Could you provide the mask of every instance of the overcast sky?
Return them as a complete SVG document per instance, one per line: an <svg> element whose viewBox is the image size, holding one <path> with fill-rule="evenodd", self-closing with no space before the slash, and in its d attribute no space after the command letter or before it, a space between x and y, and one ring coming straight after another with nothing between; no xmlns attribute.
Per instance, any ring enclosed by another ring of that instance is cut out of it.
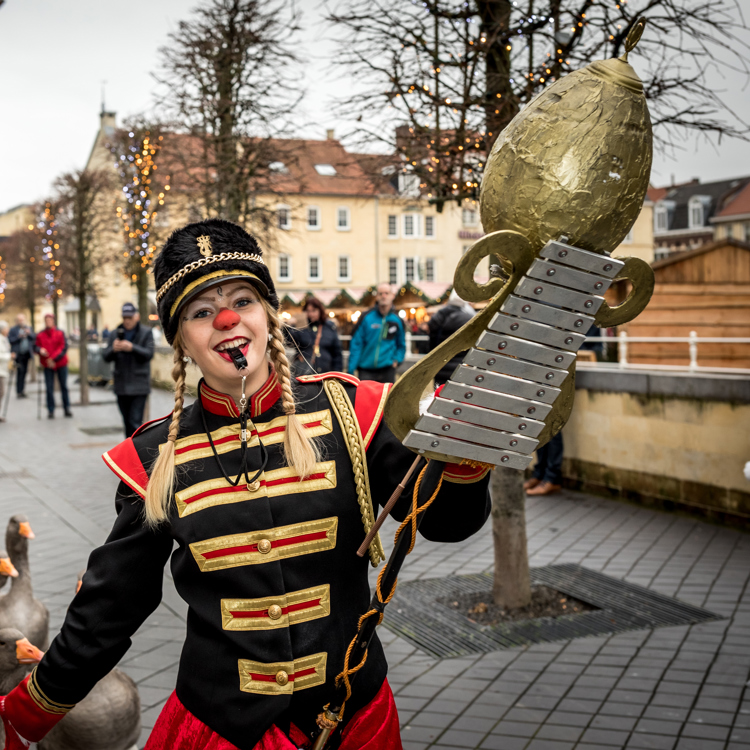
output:
<svg viewBox="0 0 750 750"><path fill-rule="evenodd" d="M102 81L106 81L106 107L118 114L118 119L148 109L154 84L150 74L157 62L157 51L180 19L187 17L196 0L153 0L147 3L121 0L7 0L0 9L0 211L46 197L57 174L84 166L98 127ZM332 80L326 61L331 47L323 41L318 0L299 0L307 28L306 105L299 118L299 134L309 138L324 138L326 128L335 128L338 136L346 133L346 123L336 122L330 114L331 99L347 85L345 80ZM687 141L675 158L656 153L651 183L658 185L668 184L672 174L678 182L695 177L708 181L750 174L750 144L728 141L720 145L703 141ZM725 80L717 75L716 86L730 92L735 107L750 121L750 91L740 77Z"/></svg>

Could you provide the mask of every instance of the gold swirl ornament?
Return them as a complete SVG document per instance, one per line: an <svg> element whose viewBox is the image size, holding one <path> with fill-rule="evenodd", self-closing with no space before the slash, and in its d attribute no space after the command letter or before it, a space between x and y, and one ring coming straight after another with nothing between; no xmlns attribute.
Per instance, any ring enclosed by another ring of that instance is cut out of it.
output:
<svg viewBox="0 0 750 750"><path fill-rule="evenodd" d="M550 241L561 240L576 248L606 256L622 242L641 211L649 182L652 157L651 123L641 81L627 61L628 53L635 47L644 29L645 19L638 20L626 39L626 52L621 58L597 61L556 81L516 116L496 141L486 166L480 198L481 218L487 234L464 255L455 272L454 289L465 301L476 302L491 299L487 306L462 328L418 362L394 385L385 408L385 421L398 439L403 441L419 420L419 399L431 389L434 376L455 355L472 347ZM626 301L612 309L603 301L594 320L599 327L617 326L632 319L644 309L653 292L654 276L651 267L643 260L631 257L614 259L624 263L614 281L627 280L633 287ZM538 437L540 447L562 428L571 413L575 392L575 359ZM502 268L502 276L482 285L474 282L474 274L481 260L493 255ZM448 454L427 450L423 455L446 461Z"/></svg>

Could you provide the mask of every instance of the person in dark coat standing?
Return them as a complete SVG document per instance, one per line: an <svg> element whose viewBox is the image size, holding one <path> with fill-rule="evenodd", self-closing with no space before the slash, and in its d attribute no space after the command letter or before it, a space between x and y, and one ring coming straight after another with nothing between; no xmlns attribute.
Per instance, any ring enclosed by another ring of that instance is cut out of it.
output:
<svg viewBox="0 0 750 750"><path fill-rule="evenodd" d="M323 304L316 298L310 296L305 303L303 310L307 318L308 325L303 328L286 327L286 333L297 353L292 364L296 376L329 372L334 371L340 372L343 368L343 359L341 345L335 325L328 318Z"/></svg>
<svg viewBox="0 0 750 750"><path fill-rule="evenodd" d="M26 324L26 320L24 314L19 314L16 319L16 325L10 329L8 337L16 368L16 389L18 398L26 398L25 389L25 382L29 362L34 352L35 335L32 329Z"/></svg>
<svg viewBox="0 0 750 750"><path fill-rule="evenodd" d="M428 320L430 352L433 350L469 321L474 315L473 309L453 291L450 296L447 304ZM467 351L463 351L454 356L451 360L444 365L435 377L435 385L439 386L445 384L454 371L461 363Z"/></svg>
<svg viewBox="0 0 750 750"><path fill-rule="evenodd" d="M150 328L140 325L140 317L133 303L124 303L122 310L123 321L110 335L108 344L103 353L103 357L106 362L114 362L114 390L124 422L126 437L130 437L143 422L143 416L151 382L150 364L154 351L154 340Z"/></svg>
<svg viewBox="0 0 750 750"><path fill-rule="evenodd" d="M44 315L45 327L35 338L35 348L40 356L40 363L44 370L48 418L53 419L55 407L54 392L54 382L56 374L59 382L65 416L72 417L67 382L68 369L67 342L64 332L56 327L55 315L49 314Z"/></svg>

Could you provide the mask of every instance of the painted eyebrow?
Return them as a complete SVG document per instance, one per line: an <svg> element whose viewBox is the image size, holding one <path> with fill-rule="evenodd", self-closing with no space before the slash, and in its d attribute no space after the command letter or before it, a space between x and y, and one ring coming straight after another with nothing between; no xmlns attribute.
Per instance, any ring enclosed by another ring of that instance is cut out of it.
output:
<svg viewBox="0 0 750 750"><path fill-rule="evenodd" d="M243 284L230 291L226 296L232 296L237 293L243 291L251 290L257 295L255 288L250 284L244 281ZM218 299L218 295L210 296L204 296L202 295L191 300L189 304L191 305L198 302L203 302L212 303Z"/></svg>

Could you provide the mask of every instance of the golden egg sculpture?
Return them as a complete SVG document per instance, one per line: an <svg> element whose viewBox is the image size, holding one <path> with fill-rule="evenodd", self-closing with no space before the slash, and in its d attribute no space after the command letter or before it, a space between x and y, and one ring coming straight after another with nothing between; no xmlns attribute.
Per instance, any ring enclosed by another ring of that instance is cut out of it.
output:
<svg viewBox="0 0 750 750"><path fill-rule="evenodd" d="M593 63L560 79L546 89L516 116L496 141L487 162L480 197L481 218L484 231L513 230L525 235L536 253L549 241L566 236L570 245L595 252L612 252L625 238L641 210L648 186L652 159L652 130L642 82L626 59L642 34L645 21L640 20L630 32L623 57Z"/></svg>

